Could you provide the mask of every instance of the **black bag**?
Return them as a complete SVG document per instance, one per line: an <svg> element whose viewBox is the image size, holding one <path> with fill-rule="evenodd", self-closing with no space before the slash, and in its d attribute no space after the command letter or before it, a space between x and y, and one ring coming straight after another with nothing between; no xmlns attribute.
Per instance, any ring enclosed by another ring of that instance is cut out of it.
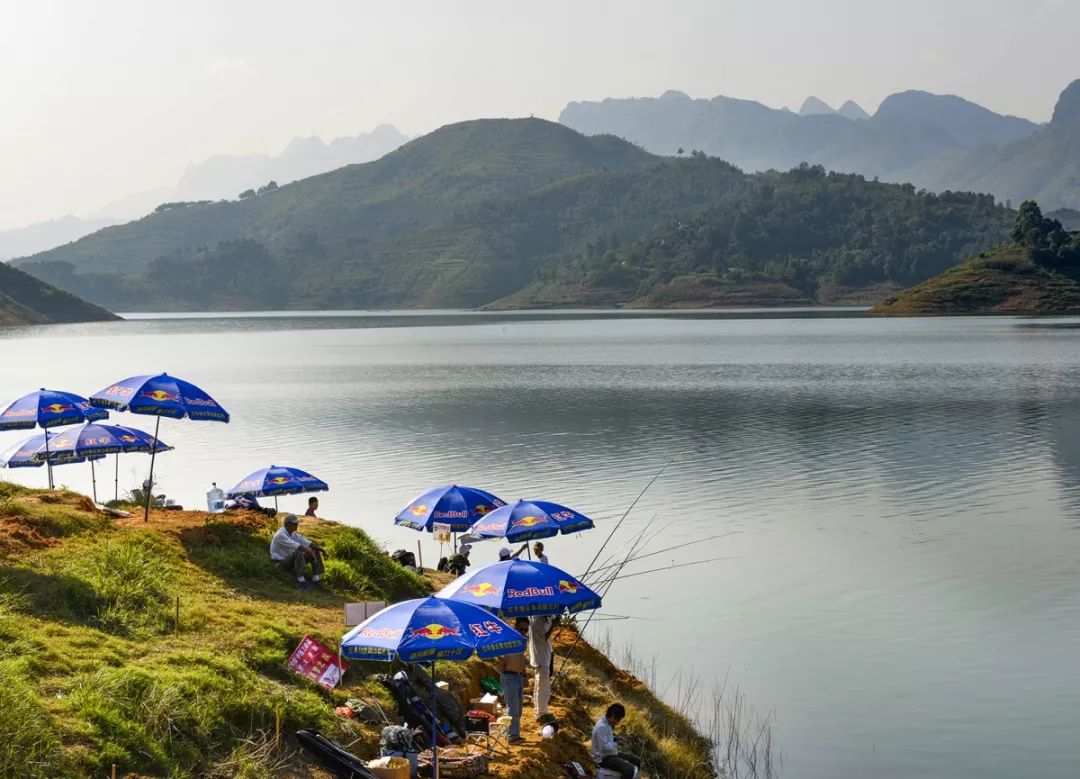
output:
<svg viewBox="0 0 1080 779"><path fill-rule="evenodd" d="M403 567L416 567L416 559L414 554L408 550L398 549L391 556L393 560Z"/></svg>
<svg viewBox="0 0 1080 779"><path fill-rule="evenodd" d="M309 752L325 767L332 772L340 779L378 779L378 777L367 768L365 763L347 751L339 744L323 736L319 731L311 729L297 731L296 736L301 748Z"/></svg>

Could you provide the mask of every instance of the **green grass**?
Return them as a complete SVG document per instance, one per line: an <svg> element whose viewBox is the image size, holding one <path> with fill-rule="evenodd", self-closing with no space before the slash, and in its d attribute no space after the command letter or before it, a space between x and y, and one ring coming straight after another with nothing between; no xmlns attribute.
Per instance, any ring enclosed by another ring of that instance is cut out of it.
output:
<svg viewBox="0 0 1080 779"><path fill-rule="evenodd" d="M26 662L11 658L0 660L0 678L4 679L0 687L0 776L9 777L45 778L65 775L68 768L59 747L60 741L54 720L42 702Z"/></svg>

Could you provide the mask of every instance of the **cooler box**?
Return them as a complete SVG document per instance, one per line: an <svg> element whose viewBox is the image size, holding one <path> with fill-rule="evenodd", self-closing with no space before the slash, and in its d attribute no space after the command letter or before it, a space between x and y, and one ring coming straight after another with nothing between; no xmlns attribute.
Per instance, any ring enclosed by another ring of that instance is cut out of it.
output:
<svg viewBox="0 0 1080 779"><path fill-rule="evenodd" d="M408 760L401 757L391 757L374 761L368 765L368 770L373 774L381 779L409 779L410 775L410 769ZM389 762L389 767L384 767L377 764L384 762Z"/></svg>

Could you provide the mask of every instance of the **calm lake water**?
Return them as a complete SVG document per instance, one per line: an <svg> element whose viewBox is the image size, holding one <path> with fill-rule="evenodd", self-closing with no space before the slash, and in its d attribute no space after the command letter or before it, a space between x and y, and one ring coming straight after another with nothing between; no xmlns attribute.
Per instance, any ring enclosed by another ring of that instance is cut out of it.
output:
<svg viewBox="0 0 1080 779"><path fill-rule="evenodd" d="M364 528L391 547L415 546L418 534L392 527L393 514L423 487L451 481L486 486L506 499L537 497L562 501L596 518L599 530L548 544L553 562L580 573L639 489L676 453L684 453L646 495L612 544L617 549L656 514L654 549L721 533L728 535L638 563L627 571L710 557L733 557L714 564L626 579L614 586L604 610L636 619L600 623L644 656L656 655L660 682L690 668L706 680L727 675L759 710L773 711L787 777L1075 777L1080 775L1080 320L811 318L784 312L765 318L438 314L154 319L109 324L0 330L0 395L13 396L43 385L90 394L124 375L165 370L200 383L234 414L231 425L165 421L160 436L177 449L158 458L162 489L198 509L212 480L227 488L255 468L272 462L308 468L332 484L321 513ZM121 490L143 479L147 458L132 454L120 462ZM57 468L58 481L89 492L87 465ZM46 474L38 470L0 473L42 487ZM99 493L111 498L112 458L99 475ZM113 414L115 420L152 429L146 418ZM476 546L473 559L494 559L492 544ZM282 499L282 508L301 509L303 497ZM424 562L433 563L437 547L428 540ZM2 433L0 446L17 441L19 434Z"/></svg>

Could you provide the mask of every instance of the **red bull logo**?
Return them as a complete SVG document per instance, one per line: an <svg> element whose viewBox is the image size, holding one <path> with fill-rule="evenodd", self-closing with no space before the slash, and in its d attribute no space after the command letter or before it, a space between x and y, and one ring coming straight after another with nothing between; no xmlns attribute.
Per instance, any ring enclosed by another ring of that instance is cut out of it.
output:
<svg viewBox="0 0 1080 779"><path fill-rule="evenodd" d="M59 414L73 409L73 406L69 404L54 403L43 407L41 409L42 413Z"/></svg>
<svg viewBox="0 0 1080 779"><path fill-rule="evenodd" d="M530 516L526 516L514 521L510 528L516 528L523 527L527 528L536 526L543 523L545 521L543 517Z"/></svg>
<svg viewBox="0 0 1080 779"><path fill-rule="evenodd" d="M134 443L138 440L135 436L127 435L121 435L120 440L126 443Z"/></svg>
<svg viewBox="0 0 1080 779"><path fill-rule="evenodd" d="M480 597L491 595L497 595L500 590L491 583L483 582L466 586L463 589L475 596Z"/></svg>
<svg viewBox="0 0 1080 779"><path fill-rule="evenodd" d="M498 532L502 529L502 525L499 523L485 523L483 524L478 524L473 527L476 532Z"/></svg>
<svg viewBox="0 0 1080 779"><path fill-rule="evenodd" d="M580 586L578 583L561 580L558 585L560 593L575 594L578 590Z"/></svg>
<svg viewBox="0 0 1080 779"><path fill-rule="evenodd" d="M269 480L269 483L274 484L279 484L277 485L288 483L286 482L291 481L286 477L278 476L280 477L275 477Z"/></svg>
<svg viewBox="0 0 1080 779"><path fill-rule="evenodd" d="M421 637L436 640L449 636L461 636L458 630L436 623L432 623L428 625L414 629L411 634L411 637Z"/></svg>
<svg viewBox="0 0 1080 779"><path fill-rule="evenodd" d="M418 517L424 515L428 510L427 506L422 504L413 505L409 510L413 515Z"/></svg>
<svg viewBox="0 0 1080 779"><path fill-rule="evenodd" d="M35 413L33 409L9 409L4 412L3 417L8 418L29 417L34 416Z"/></svg>
<svg viewBox="0 0 1080 779"><path fill-rule="evenodd" d="M179 400L179 396L173 393L170 393L164 390L149 390L141 393L142 396L157 402L174 402Z"/></svg>
<svg viewBox="0 0 1080 779"><path fill-rule="evenodd" d="M474 511L477 515L482 516L488 513L493 510L492 507L488 506L484 504L480 504L474 507Z"/></svg>

